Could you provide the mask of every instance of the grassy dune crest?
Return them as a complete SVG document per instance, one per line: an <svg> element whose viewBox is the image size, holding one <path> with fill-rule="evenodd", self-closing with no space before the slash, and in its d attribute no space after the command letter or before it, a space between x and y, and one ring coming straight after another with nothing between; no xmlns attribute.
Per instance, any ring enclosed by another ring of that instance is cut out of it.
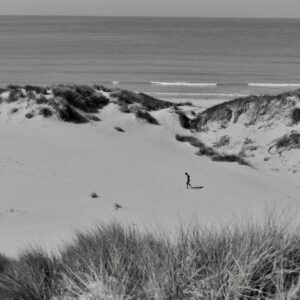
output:
<svg viewBox="0 0 300 300"><path fill-rule="evenodd" d="M40 249L28 250L16 260L1 256L0 293L1 299L126 299L299 299L300 293L299 275L300 271L300 237L299 230L278 217L268 217L263 224L252 221L245 223L237 221L218 229L203 228L196 224L186 227L182 226L172 235L162 231L140 231L131 226L124 226L118 223L100 225L91 232L78 232L75 240L64 248L59 255L47 255Z"/></svg>

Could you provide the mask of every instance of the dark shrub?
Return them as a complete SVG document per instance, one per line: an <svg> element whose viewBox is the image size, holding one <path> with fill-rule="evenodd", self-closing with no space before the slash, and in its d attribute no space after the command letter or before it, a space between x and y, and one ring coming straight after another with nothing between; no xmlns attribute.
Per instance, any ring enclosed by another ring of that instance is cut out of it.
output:
<svg viewBox="0 0 300 300"><path fill-rule="evenodd" d="M131 113L132 112L129 107L125 104L120 105L120 108L119 108L121 112L126 113Z"/></svg>
<svg viewBox="0 0 300 300"><path fill-rule="evenodd" d="M272 142L274 143L269 147L268 152L270 153L273 148L275 148L275 152L278 152L280 155L284 150L299 149L300 147L300 133L296 131L291 131L291 132Z"/></svg>
<svg viewBox="0 0 300 300"><path fill-rule="evenodd" d="M159 125L159 122L152 116L146 111L138 110L135 114L137 118L143 119L147 121L148 123L156 125Z"/></svg>
<svg viewBox="0 0 300 300"><path fill-rule="evenodd" d="M108 99L105 97L101 95L95 94L93 96L92 94L90 98L91 100L91 106L93 106L95 108L100 109L109 104L109 99Z"/></svg>
<svg viewBox="0 0 300 300"><path fill-rule="evenodd" d="M74 88L77 93L81 95L84 95L89 96L93 95L95 91L92 87L85 85L75 85Z"/></svg>
<svg viewBox="0 0 300 300"><path fill-rule="evenodd" d="M39 104L48 104L50 101L51 103L51 101L47 99L44 95L39 96L41 97L36 97L36 103Z"/></svg>
<svg viewBox="0 0 300 300"><path fill-rule="evenodd" d="M30 119L34 117L34 112L29 112L25 114L25 117L28 119Z"/></svg>
<svg viewBox="0 0 300 300"><path fill-rule="evenodd" d="M76 107L81 109L83 105L82 104L81 95L75 91L75 90L68 87L61 87L53 89L53 92L56 97L61 97L67 101L70 104Z"/></svg>
<svg viewBox="0 0 300 300"><path fill-rule="evenodd" d="M292 123L294 124L298 124L300 121L300 108L296 108L292 111L291 120L292 118Z"/></svg>
<svg viewBox="0 0 300 300"><path fill-rule="evenodd" d="M105 97L96 93L92 88L85 86L62 86L53 89L53 92L56 97L61 97L67 101L71 105L84 111L89 113L93 112L97 112L98 109L100 109L109 103L109 100Z"/></svg>
<svg viewBox="0 0 300 300"><path fill-rule="evenodd" d="M111 96L118 99L118 103L120 106L131 104L135 102L134 100L136 96L137 95L132 92L131 92L124 90L116 90L111 93Z"/></svg>
<svg viewBox="0 0 300 300"><path fill-rule="evenodd" d="M138 95L137 93L137 98L135 102L142 104L144 108L151 111L154 110L154 111L157 110L168 108L174 105L174 103L168 101L160 100L148 95L143 93L139 93Z"/></svg>
<svg viewBox="0 0 300 300"><path fill-rule="evenodd" d="M19 85L9 84L8 86L7 84L7 89L12 90L17 90L23 88Z"/></svg>
<svg viewBox="0 0 300 300"><path fill-rule="evenodd" d="M159 100L155 98L145 94L141 93L136 93L125 90L116 90L111 93L111 97L117 98L119 105L126 105L135 103L139 104L146 110L153 111L162 109L167 108L174 105L173 103L167 101Z"/></svg>
<svg viewBox="0 0 300 300"><path fill-rule="evenodd" d="M93 87L98 90L103 91L108 93L112 92L112 90L104 86L100 85L94 85Z"/></svg>
<svg viewBox="0 0 300 300"><path fill-rule="evenodd" d="M49 108L47 107L43 107L40 109L40 113L39 111L40 115L41 115L46 118L51 117L53 115L53 111Z"/></svg>
<svg viewBox="0 0 300 300"><path fill-rule="evenodd" d="M177 134L175 137L177 141L183 142L187 142L191 144L192 146L200 148L203 147L205 147L205 144L195 137L193 136L185 136Z"/></svg>
<svg viewBox="0 0 300 300"><path fill-rule="evenodd" d="M233 155L222 154L224 155L214 155L210 158L214 161L221 162L236 162L242 165L246 165L249 166L250 164L242 158L240 156L232 154Z"/></svg>
<svg viewBox="0 0 300 300"><path fill-rule="evenodd" d="M183 102L181 103L177 103L174 105L179 106L192 106L194 105L190 102Z"/></svg>
<svg viewBox="0 0 300 300"><path fill-rule="evenodd" d="M184 113L180 112L179 115L179 121L182 127L186 129L190 129L191 127L190 120Z"/></svg>
<svg viewBox="0 0 300 300"><path fill-rule="evenodd" d="M59 115L62 120L68 122L78 123L79 124L86 123L88 122L87 118L74 109L71 105L67 104L64 104L59 107Z"/></svg>
<svg viewBox="0 0 300 300"><path fill-rule="evenodd" d="M196 154L202 156L207 156L211 157L215 155L216 155L216 151L211 147L205 146L203 148L202 146Z"/></svg>
<svg viewBox="0 0 300 300"><path fill-rule="evenodd" d="M15 89L16 90L11 90L7 99L6 102L10 103L18 101L21 97L21 93L20 91Z"/></svg>
<svg viewBox="0 0 300 300"><path fill-rule="evenodd" d="M32 91L32 92L36 92L38 94L45 94L47 89L48 88L37 86L29 85L25 85L24 88L27 92Z"/></svg>

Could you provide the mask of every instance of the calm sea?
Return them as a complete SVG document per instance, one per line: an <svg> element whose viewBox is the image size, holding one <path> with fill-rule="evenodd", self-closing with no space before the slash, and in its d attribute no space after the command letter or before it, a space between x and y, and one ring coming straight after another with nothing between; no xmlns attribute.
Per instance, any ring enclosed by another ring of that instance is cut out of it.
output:
<svg viewBox="0 0 300 300"><path fill-rule="evenodd" d="M176 100L215 99L230 99L240 95L271 93L300 88L300 20L231 19L143 18L96 17L8 17L0 16L0 84L5 85L10 83L29 84L79 83L112 85L139 91L151 93L157 97Z"/></svg>

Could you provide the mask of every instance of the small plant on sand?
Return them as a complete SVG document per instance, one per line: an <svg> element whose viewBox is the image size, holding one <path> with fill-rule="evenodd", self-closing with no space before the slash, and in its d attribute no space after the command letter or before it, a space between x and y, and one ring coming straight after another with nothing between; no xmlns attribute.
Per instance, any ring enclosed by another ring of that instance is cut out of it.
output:
<svg viewBox="0 0 300 300"><path fill-rule="evenodd" d="M115 129L116 130L123 133L125 132L125 130L118 126L116 126Z"/></svg>
<svg viewBox="0 0 300 300"><path fill-rule="evenodd" d="M98 194L94 192L90 194L91 198L96 199L94 198L99 198Z"/></svg>
<svg viewBox="0 0 300 300"><path fill-rule="evenodd" d="M10 113L13 114L17 113L19 110L19 108L17 107L15 107L11 109Z"/></svg>
<svg viewBox="0 0 300 300"><path fill-rule="evenodd" d="M28 120L29 119L33 118L35 114L34 111L31 111L27 113L26 112L25 116Z"/></svg>
<svg viewBox="0 0 300 300"><path fill-rule="evenodd" d="M230 138L228 135L225 135L221 137L214 145L216 147L223 147L229 145L231 139Z"/></svg>
<svg viewBox="0 0 300 300"><path fill-rule="evenodd" d="M249 138L246 138L244 141L245 146L246 145L252 144L255 142Z"/></svg>
<svg viewBox="0 0 300 300"><path fill-rule="evenodd" d="M114 209L117 210L122 208L122 205L121 205L117 203L114 204Z"/></svg>

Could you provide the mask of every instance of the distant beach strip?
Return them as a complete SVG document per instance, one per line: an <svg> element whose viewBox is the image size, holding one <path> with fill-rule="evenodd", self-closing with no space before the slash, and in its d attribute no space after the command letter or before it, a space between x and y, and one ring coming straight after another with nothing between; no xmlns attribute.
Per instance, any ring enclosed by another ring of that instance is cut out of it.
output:
<svg viewBox="0 0 300 300"><path fill-rule="evenodd" d="M285 87L300 87L300 83L201 83L181 82L157 82L155 81L150 83L153 85L168 86L176 86L197 87L203 87L230 86L244 86L263 87L280 87L278 88Z"/></svg>
<svg viewBox="0 0 300 300"><path fill-rule="evenodd" d="M204 83L188 82L162 82L158 81L144 82L127 82L113 81L110 83L114 85L125 84L137 84L135 83L143 84L145 85L150 84L154 86L177 87L185 87L200 88L224 86L238 86L259 87L268 87L273 88L292 87L290 88L296 87L294 88L300 87L300 83L211 83L207 82L209 83L202 82Z"/></svg>

